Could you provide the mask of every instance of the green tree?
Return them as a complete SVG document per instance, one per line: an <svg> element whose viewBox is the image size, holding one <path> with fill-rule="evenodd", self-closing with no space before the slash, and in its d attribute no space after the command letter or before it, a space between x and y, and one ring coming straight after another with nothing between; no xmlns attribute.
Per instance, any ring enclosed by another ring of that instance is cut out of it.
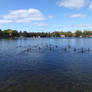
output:
<svg viewBox="0 0 92 92"><path fill-rule="evenodd" d="M82 37L90 37L88 36L92 35L92 32L91 31L85 30L82 35L84 36Z"/></svg>
<svg viewBox="0 0 92 92"><path fill-rule="evenodd" d="M82 34L83 33L79 30L76 30L75 35L75 37L80 37Z"/></svg>
<svg viewBox="0 0 92 92"><path fill-rule="evenodd" d="M66 37L72 37L72 32L69 31L65 33Z"/></svg>
<svg viewBox="0 0 92 92"><path fill-rule="evenodd" d="M0 28L0 39L2 36L2 30Z"/></svg>
<svg viewBox="0 0 92 92"><path fill-rule="evenodd" d="M24 37L28 37L28 34L25 30L23 34Z"/></svg>

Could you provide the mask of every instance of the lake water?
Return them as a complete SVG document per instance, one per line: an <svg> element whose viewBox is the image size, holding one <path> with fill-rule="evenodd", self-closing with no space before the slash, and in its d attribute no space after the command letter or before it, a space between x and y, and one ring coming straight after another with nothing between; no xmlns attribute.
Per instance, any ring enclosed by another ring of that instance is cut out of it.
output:
<svg viewBox="0 0 92 92"><path fill-rule="evenodd" d="M44 38L34 38L36 39L30 38L26 38L24 39L1 39L0 42L0 92L92 92L92 39L90 38ZM88 49L89 47L89 51Z"/></svg>

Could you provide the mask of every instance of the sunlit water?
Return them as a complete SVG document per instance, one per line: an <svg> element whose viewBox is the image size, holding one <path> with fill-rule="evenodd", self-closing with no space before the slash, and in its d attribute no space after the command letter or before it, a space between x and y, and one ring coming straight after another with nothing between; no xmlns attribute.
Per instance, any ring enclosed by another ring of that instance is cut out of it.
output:
<svg viewBox="0 0 92 92"><path fill-rule="evenodd" d="M0 92L92 92L92 39L90 38L64 38L66 39L60 38L34 38L36 39L30 38L26 38L24 39L1 39L0 42ZM76 51L74 51L74 48L76 48ZM82 49L83 47L83 53L82 51L81 47ZM88 52L88 48L90 49Z"/></svg>

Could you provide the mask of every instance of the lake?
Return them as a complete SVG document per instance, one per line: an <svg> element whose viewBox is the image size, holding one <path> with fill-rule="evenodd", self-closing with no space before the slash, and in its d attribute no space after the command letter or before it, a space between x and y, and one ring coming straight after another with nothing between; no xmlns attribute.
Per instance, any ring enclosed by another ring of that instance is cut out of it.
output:
<svg viewBox="0 0 92 92"><path fill-rule="evenodd" d="M0 39L0 92L92 92L92 38L20 38L18 39Z"/></svg>

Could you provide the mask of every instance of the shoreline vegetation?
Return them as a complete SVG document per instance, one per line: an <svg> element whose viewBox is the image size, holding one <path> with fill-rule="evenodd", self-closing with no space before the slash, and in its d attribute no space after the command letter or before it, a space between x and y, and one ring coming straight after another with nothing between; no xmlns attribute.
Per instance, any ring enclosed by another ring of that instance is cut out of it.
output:
<svg viewBox="0 0 92 92"><path fill-rule="evenodd" d="M74 33L70 31L65 32L61 31L62 32L58 31L55 31L51 33L49 32L31 32L23 31L25 32L20 31L20 32L16 30L9 29L5 30L1 30L0 28L0 38L8 38L13 37L11 38L18 37L30 37L34 38L47 37L59 37L63 38L68 37L78 37L83 38L84 37L88 37L92 38L92 31L88 30L80 31L82 30L76 30Z"/></svg>

